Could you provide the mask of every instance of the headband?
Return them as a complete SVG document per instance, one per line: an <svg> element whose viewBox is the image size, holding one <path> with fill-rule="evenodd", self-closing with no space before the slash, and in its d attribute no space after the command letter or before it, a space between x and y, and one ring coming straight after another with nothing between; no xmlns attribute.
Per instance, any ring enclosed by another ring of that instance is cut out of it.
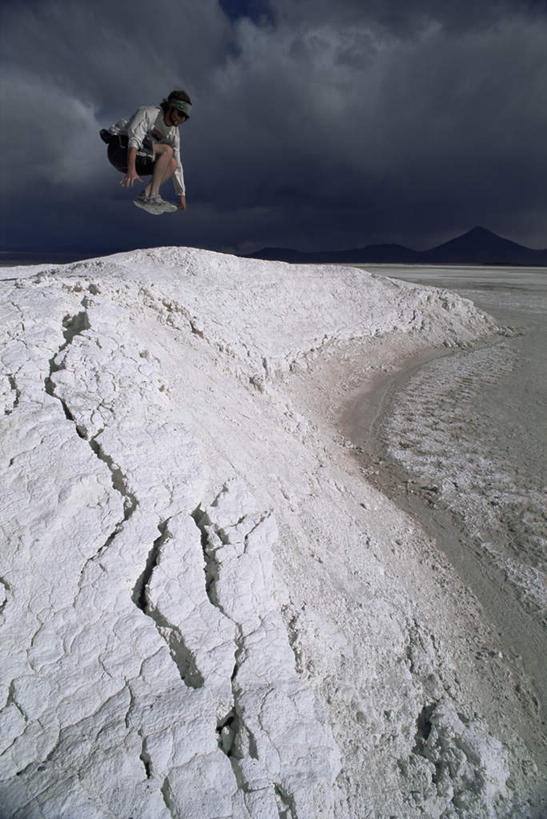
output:
<svg viewBox="0 0 547 819"><path fill-rule="evenodd" d="M175 99L168 99L168 104L173 107L182 112L186 117L190 117L190 114L192 106L191 103L187 102L183 100Z"/></svg>

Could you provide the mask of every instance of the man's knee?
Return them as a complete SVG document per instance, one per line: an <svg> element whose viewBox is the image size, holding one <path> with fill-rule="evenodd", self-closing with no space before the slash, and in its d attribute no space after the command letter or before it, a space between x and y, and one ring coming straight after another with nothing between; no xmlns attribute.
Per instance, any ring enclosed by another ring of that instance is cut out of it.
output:
<svg viewBox="0 0 547 819"><path fill-rule="evenodd" d="M172 146L164 144L159 144L154 147L154 152L159 156L161 155L167 157L172 158L174 152Z"/></svg>

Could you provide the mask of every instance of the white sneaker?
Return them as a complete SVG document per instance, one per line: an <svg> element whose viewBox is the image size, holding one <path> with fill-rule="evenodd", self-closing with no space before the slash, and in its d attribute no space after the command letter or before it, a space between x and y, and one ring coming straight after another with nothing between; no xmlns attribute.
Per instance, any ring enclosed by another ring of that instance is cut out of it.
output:
<svg viewBox="0 0 547 819"><path fill-rule="evenodd" d="M143 209L152 214L157 215L168 212L174 212L178 209L174 204L167 202L159 195L147 196L143 193L142 193L132 202L138 207Z"/></svg>
<svg viewBox="0 0 547 819"><path fill-rule="evenodd" d="M133 200L133 204L149 213L156 215L159 215L165 211L156 204L152 204L149 197L145 196L142 192L137 198Z"/></svg>
<svg viewBox="0 0 547 819"><path fill-rule="evenodd" d="M148 198L149 204L154 207L161 208L163 212L174 212L177 210L177 206L165 200L158 194L157 195L153 195Z"/></svg>

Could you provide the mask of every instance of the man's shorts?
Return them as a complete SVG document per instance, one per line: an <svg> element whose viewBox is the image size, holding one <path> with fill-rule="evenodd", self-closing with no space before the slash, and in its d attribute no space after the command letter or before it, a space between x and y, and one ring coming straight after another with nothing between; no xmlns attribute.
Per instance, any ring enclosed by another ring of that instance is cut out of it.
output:
<svg viewBox="0 0 547 819"><path fill-rule="evenodd" d="M123 135L110 136L107 153L108 159L115 168L122 173L126 174L128 169L127 161L128 145L128 137ZM136 172L140 176L152 175L154 167L153 148L145 145L137 151L136 164Z"/></svg>

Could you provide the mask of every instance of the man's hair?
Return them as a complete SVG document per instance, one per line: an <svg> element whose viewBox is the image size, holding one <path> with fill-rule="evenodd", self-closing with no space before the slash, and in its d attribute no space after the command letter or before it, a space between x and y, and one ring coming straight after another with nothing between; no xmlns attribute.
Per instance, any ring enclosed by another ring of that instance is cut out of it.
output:
<svg viewBox="0 0 547 819"><path fill-rule="evenodd" d="M191 104L191 100L189 96L186 91L182 90L173 90L169 95L167 99L168 102L175 100L183 101Z"/></svg>
<svg viewBox="0 0 547 819"><path fill-rule="evenodd" d="M170 106L173 101L182 101L191 104L191 100L188 94L185 90L174 90L169 94L168 98L163 100L161 107L164 112L165 113Z"/></svg>

